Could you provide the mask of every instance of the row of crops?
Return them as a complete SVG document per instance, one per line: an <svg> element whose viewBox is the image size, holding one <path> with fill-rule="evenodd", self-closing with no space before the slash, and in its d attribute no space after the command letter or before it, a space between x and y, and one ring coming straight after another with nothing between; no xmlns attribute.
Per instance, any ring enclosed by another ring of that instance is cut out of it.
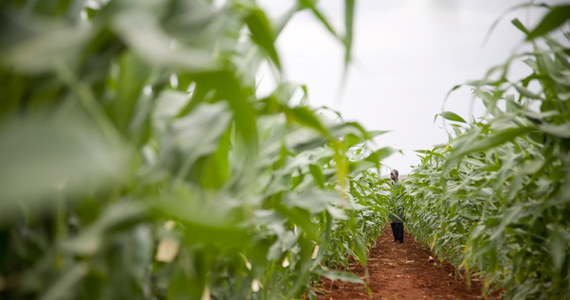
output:
<svg viewBox="0 0 570 300"><path fill-rule="evenodd" d="M469 275L474 273L483 276L485 289L504 288L505 297L513 299L570 299L570 32L567 21L570 17L570 5L547 8L547 13L535 29L529 30L517 18L511 22L526 35L529 51L514 55L504 64L491 69L485 79L467 83L477 99L483 103L487 111L486 115L470 123L451 111L440 114L450 123L453 133L449 143L421 152L421 162L407 179L408 228L415 237L433 249L438 255L451 261ZM519 80L509 80L509 68L523 62L530 70L527 76ZM553 33L561 24L563 28Z"/></svg>
<svg viewBox="0 0 570 300"><path fill-rule="evenodd" d="M312 0L297 0L281 17L271 21L255 1L159 0L6 0L0 7L0 299L267 299L316 297L311 287L321 277L366 283L366 279L332 269L353 257L367 269L367 250L387 221L390 185L377 177L381 160L394 152L389 147L371 151L367 143L382 132L368 132L357 123L325 117L335 113L292 104L294 97L307 97L307 88L286 81L274 39L298 11L309 11L345 48L344 66L350 62L355 1L345 0L344 28L335 28ZM450 143L422 152L422 162L406 180L407 229L442 257L454 262L458 268L484 276L486 288L504 287L507 298L570 298L570 115L569 6L552 7L537 28L530 30L517 20L512 23L527 35L530 51L515 55L503 65L491 69L486 79L468 83L487 109L487 115L469 124L451 111L440 115L451 123L454 133ZM271 93L264 95L257 91L256 72L264 64L270 66L277 85ZM509 81L508 70L521 61L532 70L525 79ZM561 25L566 26L552 38L547 35Z"/></svg>
<svg viewBox="0 0 570 300"><path fill-rule="evenodd" d="M350 63L354 1L346 0L344 28L334 28L311 0L299 0L277 20L270 20L254 1L158 0L69 1L47 0L10 0L0 3L0 242L0 299L286 299L316 296L310 287L320 276L363 283L366 279L331 269L353 257L366 267L366 251L384 225L389 185L370 170L379 169L379 161L393 152L389 147L371 151L366 142L383 132L367 132L357 123L323 117L317 109L289 104L294 95L306 95L306 88L285 81L274 41L295 12L309 10L346 49L344 65ZM271 66L277 85L269 95L258 94L255 75L262 63Z"/></svg>

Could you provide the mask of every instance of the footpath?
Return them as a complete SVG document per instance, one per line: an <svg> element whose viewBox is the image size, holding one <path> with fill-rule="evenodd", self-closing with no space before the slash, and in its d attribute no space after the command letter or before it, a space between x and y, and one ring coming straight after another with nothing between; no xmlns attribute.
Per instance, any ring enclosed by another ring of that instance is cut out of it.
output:
<svg viewBox="0 0 570 300"><path fill-rule="evenodd" d="M383 234L379 237L375 246L370 251L368 261L372 299L376 300L423 299L484 299L481 295L481 282L476 279L472 279L470 288L462 276L456 276L453 266L446 262L441 263L428 249L423 249L420 243L415 241L412 236L405 231L404 244L394 243L389 223ZM319 292L317 300L326 300L369 299L365 285L324 279L317 288ZM364 279L364 270L357 262L351 262L349 270ZM487 299L502 299L498 293L494 293Z"/></svg>

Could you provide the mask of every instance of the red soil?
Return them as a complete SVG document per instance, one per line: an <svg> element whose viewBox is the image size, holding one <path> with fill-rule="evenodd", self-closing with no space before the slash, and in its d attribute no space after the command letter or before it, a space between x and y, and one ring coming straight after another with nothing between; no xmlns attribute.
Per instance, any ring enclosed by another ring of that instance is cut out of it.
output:
<svg viewBox="0 0 570 300"><path fill-rule="evenodd" d="M376 246L371 249L368 260L370 280L369 282L373 299L484 299L481 295L481 282L476 279L472 279L470 289L465 279L459 274L456 278L453 266L446 262L441 263L430 251L425 249L410 235L406 232L403 244L394 244L391 230L389 224L383 234L378 238ZM364 285L330 280L323 278L320 284L314 288L318 293L318 300L370 299ZM358 263L351 261L349 270L364 279L364 270ZM501 299L499 292L490 295L489 299ZM430 260L431 255L435 260Z"/></svg>

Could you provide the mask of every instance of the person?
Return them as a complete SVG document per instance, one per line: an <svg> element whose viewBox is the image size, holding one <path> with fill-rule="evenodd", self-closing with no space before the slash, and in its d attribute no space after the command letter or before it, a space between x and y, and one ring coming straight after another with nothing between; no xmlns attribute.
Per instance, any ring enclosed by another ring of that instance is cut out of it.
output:
<svg viewBox="0 0 570 300"><path fill-rule="evenodd" d="M394 236L394 243L398 243L402 244L404 240L404 225L403 227L404 217L403 209L401 206L400 191L399 174L398 170L395 169L391 171L390 175L392 182L392 192L391 196L392 208L392 212L390 215L391 226L392 232Z"/></svg>

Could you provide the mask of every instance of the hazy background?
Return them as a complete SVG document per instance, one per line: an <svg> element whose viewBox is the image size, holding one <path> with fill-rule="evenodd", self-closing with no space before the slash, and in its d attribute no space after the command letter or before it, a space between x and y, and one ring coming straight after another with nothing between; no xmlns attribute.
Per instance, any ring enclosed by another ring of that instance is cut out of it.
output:
<svg viewBox="0 0 570 300"><path fill-rule="evenodd" d="M472 99L469 89L463 88L453 93L443 109L445 95L453 86L471 79L481 79L490 67L504 62L522 43L524 35L509 22L517 16L526 26L532 27L545 10L532 10L522 9L506 14L493 31L485 44L484 39L494 21L513 7L527 1L505 0L388 0L356 1L354 32L353 61L346 86L341 91L343 48L308 11L297 14L284 30L277 40L278 51L281 57L287 79L293 82L307 84L309 89L309 104L315 107L327 106L342 113L344 119L359 121L367 130L392 130L375 140L378 147L391 146L402 150L404 154L396 154L383 162L390 167L399 169L401 173L408 173L419 160L414 150L425 149L447 141L447 134L440 121L434 122L434 115L444 110L455 111L468 121L472 114L479 115L484 111L479 105L471 105ZM337 30L344 32L344 1L328 0L319 2L319 6ZM277 17L295 3L290 0L264 0L258 2L273 17ZM260 72L260 91L267 90L273 86L268 70ZM525 67L519 66L512 71L513 77L522 76L526 71ZM566 1L545 1L551 5Z"/></svg>

